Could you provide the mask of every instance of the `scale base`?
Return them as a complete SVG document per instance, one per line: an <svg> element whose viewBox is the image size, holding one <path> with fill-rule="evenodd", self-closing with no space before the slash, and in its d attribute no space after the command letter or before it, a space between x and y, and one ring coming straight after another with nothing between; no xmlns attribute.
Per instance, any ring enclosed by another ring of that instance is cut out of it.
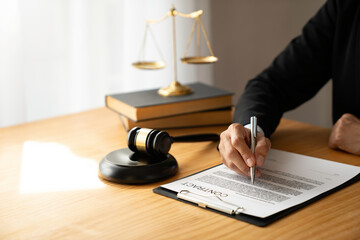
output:
<svg viewBox="0 0 360 240"><path fill-rule="evenodd" d="M158 94L164 96L181 96L191 94L193 93L193 90L190 88L186 86L182 85L178 82L177 81L173 81L169 86L162 88L158 90Z"/></svg>
<svg viewBox="0 0 360 240"><path fill-rule="evenodd" d="M143 153L135 153L127 148L116 150L103 157L99 165L99 177L108 181L124 184L145 184L160 181L175 175L178 169L178 164L175 158L169 154L160 159Z"/></svg>

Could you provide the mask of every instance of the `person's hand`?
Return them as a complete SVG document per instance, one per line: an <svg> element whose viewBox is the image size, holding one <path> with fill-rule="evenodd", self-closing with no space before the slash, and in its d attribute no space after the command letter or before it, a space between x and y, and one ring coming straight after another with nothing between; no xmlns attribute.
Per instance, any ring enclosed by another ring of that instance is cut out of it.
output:
<svg viewBox="0 0 360 240"><path fill-rule="evenodd" d="M329 148L339 149L353 154L360 155L360 119L351 114L346 113L342 115L342 116L335 124L331 132L329 140Z"/></svg>
<svg viewBox="0 0 360 240"><path fill-rule="evenodd" d="M221 133L220 138L219 149L224 165L236 172L245 175L250 176L250 167L254 166L256 161L256 166L262 166L268 153L271 146L271 141L260 133L257 133L257 142L255 150L255 156L251 151L249 146L251 141L250 130L237 123L232 123L228 128L228 129ZM260 172L257 168L256 172L256 176L259 177L260 176Z"/></svg>

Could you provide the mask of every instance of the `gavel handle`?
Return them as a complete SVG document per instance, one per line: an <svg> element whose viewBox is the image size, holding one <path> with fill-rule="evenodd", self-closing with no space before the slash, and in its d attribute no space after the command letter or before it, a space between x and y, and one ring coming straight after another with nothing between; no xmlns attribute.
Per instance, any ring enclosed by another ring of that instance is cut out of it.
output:
<svg viewBox="0 0 360 240"><path fill-rule="evenodd" d="M194 142L211 141L219 141L220 138L218 134L196 134L192 135L186 135L182 136L172 137L173 142Z"/></svg>

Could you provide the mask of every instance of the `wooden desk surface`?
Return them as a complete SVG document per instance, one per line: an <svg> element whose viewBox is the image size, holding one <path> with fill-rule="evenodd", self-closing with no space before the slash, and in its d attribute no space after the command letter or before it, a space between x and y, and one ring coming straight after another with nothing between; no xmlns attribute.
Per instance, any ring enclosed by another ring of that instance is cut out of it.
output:
<svg viewBox="0 0 360 240"><path fill-rule="evenodd" d="M262 228L152 193L152 189L163 183L177 179L221 163L215 143L175 143L170 152L178 159L179 171L175 177L159 183L137 186L120 185L98 180L97 174L98 163L107 153L126 146L126 134L116 113L104 108L86 112L0 129L0 239L230 239L360 239L360 182L354 184L320 200L266 227ZM360 166L360 157L329 149L326 145L330 130L283 119L272 139L273 148L294 152ZM222 132L226 126L191 129L172 130L168 132L173 136L190 133Z"/></svg>

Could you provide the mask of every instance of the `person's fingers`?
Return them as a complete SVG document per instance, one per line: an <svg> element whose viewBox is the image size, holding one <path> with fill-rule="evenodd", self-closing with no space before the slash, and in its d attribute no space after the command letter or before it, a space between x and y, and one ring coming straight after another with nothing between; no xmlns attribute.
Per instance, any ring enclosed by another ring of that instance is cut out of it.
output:
<svg viewBox="0 0 360 240"><path fill-rule="evenodd" d="M248 168L244 162L236 165L234 162L227 159L224 159L222 156L222 159L224 163L225 166L239 174L243 175L250 176L250 172L249 167Z"/></svg>
<svg viewBox="0 0 360 240"><path fill-rule="evenodd" d="M330 148L335 149L339 147L338 144L340 142L341 142L340 136L339 132L342 132L338 130L341 128L342 123L340 118L334 125L331 131L328 144Z"/></svg>
<svg viewBox="0 0 360 240"><path fill-rule="evenodd" d="M238 125L231 125L232 129L230 132L230 138L231 144L239 153L242 158L245 162L248 167L251 167L255 165L255 157L253 153L251 151L247 142L249 142L250 131L249 129L245 129L242 125L236 124ZM241 162L234 162L238 167L237 163L241 164L239 163Z"/></svg>
<svg viewBox="0 0 360 240"><path fill-rule="evenodd" d="M360 155L360 120L351 114L345 113L337 121L333 127L330 135L328 144L330 148L343 150L350 153Z"/></svg>
<svg viewBox="0 0 360 240"><path fill-rule="evenodd" d="M220 136L221 141L220 142L219 147L219 151L221 155L224 165L236 172L240 174L247 175L249 175L249 168L247 167L238 151L231 145L231 139L230 135L228 131L224 131Z"/></svg>
<svg viewBox="0 0 360 240"><path fill-rule="evenodd" d="M262 135L263 134L258 133L257 142L255 149L256 165L261 166L263 165L266 157L271 147L271 143L269 139Z"/></svg>
<svg viewBox="0 0 360 240"><path fill-rule="evenodd" d="M339 147L338 145L339 139L340 138L336 127L335 126L337 125L335 125L331 132L329 139L328 146L333 149L335 149Z"/></svg>

